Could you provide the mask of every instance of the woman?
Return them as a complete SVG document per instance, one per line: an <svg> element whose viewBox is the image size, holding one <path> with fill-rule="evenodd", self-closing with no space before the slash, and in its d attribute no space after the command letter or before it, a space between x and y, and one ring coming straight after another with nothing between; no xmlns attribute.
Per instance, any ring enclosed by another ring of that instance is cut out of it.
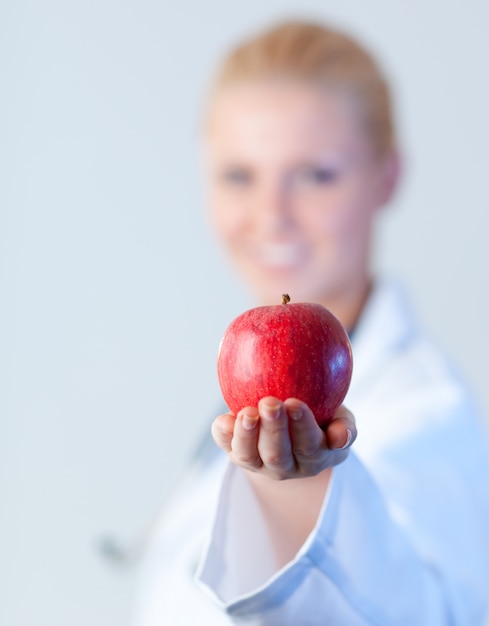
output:
<svg viewBox="0 0 489 626"><path fill-rule="evenodd" d="M489 497L483 481L489 474L482 428L465 387L418 327L399 287L373 276L370 259L376 217L395 191L399 173L399 160L388 90L379 68L367 52L347 36L322 25L292 22L280 25L240 46L224 61L210 95L204 131L211 218L235 265L261 304L276 303L280 294L287 291L295 301L321 302L337 316L351 335L354 358L353 381L345 403L358 420L360 434L352 452L348 451L356 436L356 425L350 412L342 407L325 433L318 427L309 408L298 399L263 398L257 407L245 407L238 415L222 414L212 425L213 439L228 456L195 470L160 524L147 558L141 624L229 624L298 625L473 626L483 623L489 580Z"/></svg>

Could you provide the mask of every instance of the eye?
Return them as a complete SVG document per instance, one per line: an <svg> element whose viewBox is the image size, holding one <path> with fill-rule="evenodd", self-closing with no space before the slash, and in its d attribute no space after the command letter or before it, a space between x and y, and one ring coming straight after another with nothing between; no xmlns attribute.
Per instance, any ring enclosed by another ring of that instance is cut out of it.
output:
<svg viewBox="0 0 489 626"><path fill-rule="evenodd" d="M224 182L231 185L240 186L244 186L250 184L252 181L252 173L247 169L243 167L235 166L223 169L220 175L220 179Z"/></svg>
<svg viewBox="0 0 489 626"><path fill-rule="evenodd" d="M309 184L318 185L322 185L329 184L336 181L338 177L338 173L336 169L329 167L307 166L303 166L297 172L297 177L299 181Z"/></svg>

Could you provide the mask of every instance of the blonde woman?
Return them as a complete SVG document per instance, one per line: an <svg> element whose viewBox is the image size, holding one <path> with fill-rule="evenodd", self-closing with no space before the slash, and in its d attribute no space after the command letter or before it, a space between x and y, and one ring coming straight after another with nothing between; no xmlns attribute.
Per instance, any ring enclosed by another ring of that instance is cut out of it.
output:
<svg viewBox="0 0 489 626"><path fill-rule="evenodd" d="M387 84L376 62L363 47L346 35L321 24L288 21L243 43L224 60L208 98L204 139L210 217L231 258L259 304L277 303L277 296L286 291L297 301L318 301L334 312L351 335L355 372L345 406L325 431L319 429L309 408L298 399L263 398L257 407L246 407L237 415L223 414L214 421L211 432L221 454L195 468L160 521L145 560L139 625L250 624L273 626L476 626L483 623L489 588L489 529L488 458L481 426L468 391L418 325L400 286L372 274L371 259L374 222L395 191L399 176L399 152Z"/></svg>

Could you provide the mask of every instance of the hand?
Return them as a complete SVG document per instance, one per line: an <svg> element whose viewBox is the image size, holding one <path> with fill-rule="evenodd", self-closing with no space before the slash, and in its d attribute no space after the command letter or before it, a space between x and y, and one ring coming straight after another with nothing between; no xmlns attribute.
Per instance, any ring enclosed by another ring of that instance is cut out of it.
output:
<svg viewBox="0 0 489 626"><path fill-rule="evenodd" d="M293 398L288 399L284 402L272 397L261 399L257 407L247 407L240 411L237 416L229 413L218 416L212 426L212 433L216 444L226 451L231 461L246 470L259 473L275 480L310 477L315 476L324 470L340 463L345 459L357 433L353 415L343 406L337 410L331 422L322 430L317 423L312 412L305 403Z"/></svg>

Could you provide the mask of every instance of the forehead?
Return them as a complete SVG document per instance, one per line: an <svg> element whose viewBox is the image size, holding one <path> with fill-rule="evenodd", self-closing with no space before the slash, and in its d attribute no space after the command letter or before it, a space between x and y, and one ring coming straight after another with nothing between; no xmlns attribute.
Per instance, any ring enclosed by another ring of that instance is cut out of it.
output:
<svg viewBox="0 0 489 626"><path fill-rule="evenodd" d="M206 144L210 151L224 153L231 158L251 156L294 155L300 157L302 153L357 151L365 146L366 140L350 97L340 91L318 86L305 85L298 83L269 81L265 83L242 84L224 88L215 96L210 108L206 128Z"/></svg>

